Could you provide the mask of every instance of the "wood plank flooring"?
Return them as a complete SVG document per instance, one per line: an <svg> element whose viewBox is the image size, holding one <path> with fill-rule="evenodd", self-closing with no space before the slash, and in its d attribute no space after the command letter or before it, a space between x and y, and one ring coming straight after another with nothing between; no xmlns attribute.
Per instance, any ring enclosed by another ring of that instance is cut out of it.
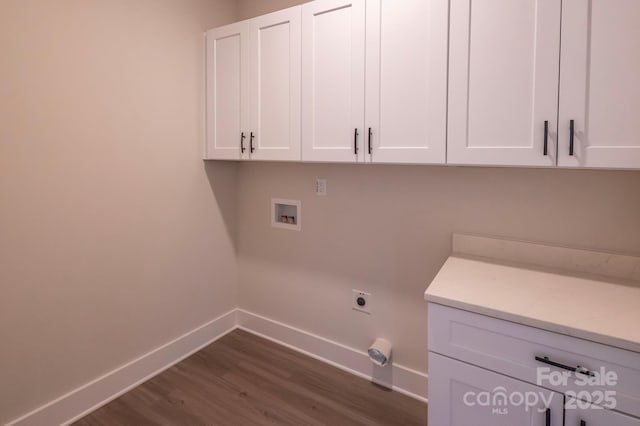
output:
<svg viewBox="0 0 640 426"><path fill-rule="evenodd" d="M357 425L426 425L427 411L426 404L383 388L331 366L269 341L240 330L235 331L75 423L78 426L111 425Z"/></svg>

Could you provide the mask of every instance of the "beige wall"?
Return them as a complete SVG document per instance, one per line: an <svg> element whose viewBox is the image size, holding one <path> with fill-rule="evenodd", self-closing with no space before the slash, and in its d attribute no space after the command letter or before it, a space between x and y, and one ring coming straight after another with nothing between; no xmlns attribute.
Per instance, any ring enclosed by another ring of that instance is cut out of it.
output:
<svg viewBox="0 0 640 426"><path fill-rule="evenodd" d="M426 372L427 346L426 304L422 293L450 253L452 231L485 234L571 246L619 251L640 255L640 172L420 166L348 165L264 163L243 163L239 169L238 244L240 267L240 307L364 351L376 336L387 337L394 345L394 360L400 364ZM269 218L271 197L302 200L302 232L271 228ZM350 308L352 288L372 293L373 314L369 317ZM315 180L318 176L328 179L328 196L315 196Z"/></svg>
<svg viewBox="0 0 640 426"><path fill-rule="evenodd" d="M0 425L208 321L236 305L234 245L235 164L202 165L201 156L203 117L203 30L236 20L236 3L230 0L59 0L53 1L5 0L0 15L0 290Z"/></svg>
<svg viewBox="0 0 640 426"><path fill-rule="evenodd" d="M246 19L250 18L285 8L308 2L309 0L238 0L238 19Z"/></svg>

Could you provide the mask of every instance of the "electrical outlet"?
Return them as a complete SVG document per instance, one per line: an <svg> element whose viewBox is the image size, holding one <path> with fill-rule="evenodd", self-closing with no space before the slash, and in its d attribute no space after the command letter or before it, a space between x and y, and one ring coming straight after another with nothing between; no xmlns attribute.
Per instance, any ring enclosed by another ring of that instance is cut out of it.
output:
<svg viewBox="0 0 640 426"><path fill-rule="evenodd" d="M316 179L316 195L327 195L327 180L325 179Z"/></svg>
<svg viewBox="0 0 640 426"><path fill-rule="evenodd" d="M352 299L352 309L359 311L364 313L371 314L371 294L367 293L354 289L353 288Z"/></svg>

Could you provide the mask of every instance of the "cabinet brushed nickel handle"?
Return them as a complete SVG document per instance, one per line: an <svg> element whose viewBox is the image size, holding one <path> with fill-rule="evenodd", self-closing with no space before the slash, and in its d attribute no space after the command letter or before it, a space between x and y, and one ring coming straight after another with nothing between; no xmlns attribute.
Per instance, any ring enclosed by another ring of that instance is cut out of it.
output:
<svg viewBox="0 0 640 426"><path fill-rule="evenodd" d="M254 138L255 137L253 132L250 132L250 153L253 153L255 150L253 142Z"/></svg>
<svg viewBox="0 0 640 426"><path fill-rule="evenodd" d="M373 128L369 127L368 132L368 154L371 155L372 153L372 129Z"/></svg>
<svg viewBox="0 0 640 426"><path fill-rule="evenodd" d="M572 156L574 155L574 123L575 125L574 120L570 120L570 138L569 151L569 155Z"/></svg>
<svg viewBox="0 0 640 426"><path fill-rule="evenodd" d="M359 133L357 128L355 128L354 135L354 152L356 156L358 153L358 139Z"/></svg>
<svg viewBox="0 0 640 426"><path fill-rule="evenodd" d="M244 145L244 141L246 137L244 133L245 132L241 132L241 139L240 143L241 147L241 153L243 153L247 150L246 149Z"/></svg>
<svg viewBox="0 0 640 426"><path fill-rule="evenodd" d="M549 122L548 120L544 122L544 142L543 155L546 156L548 155L548 132Z"/></svg>
<svg viewBox="0 0 640 426"><path fill-rule="evenodd" d="M555 362L551 360L547 357L543 357L535 356L535 360L545 364L560 368L566 370L577 373L589 376L594 376L595 373L585 368L580 366L574 367Z"/></svg>
<svg viewBox="0 0 640 426"><path fill-rule="evenodd" d="M551 426L551 409L549 408L547 408L545 412L545 425L547 426Z"/></svg>

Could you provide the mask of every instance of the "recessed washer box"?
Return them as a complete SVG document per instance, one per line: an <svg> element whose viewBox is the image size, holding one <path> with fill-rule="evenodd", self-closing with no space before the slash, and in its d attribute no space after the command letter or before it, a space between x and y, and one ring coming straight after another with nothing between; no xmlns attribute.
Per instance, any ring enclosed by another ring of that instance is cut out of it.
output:
<svg viewBox="0 0 640 426"><path fill-rule="evenodd" d="M271 221L272 227L300 231L301 229L301 202L298 200L293 200L274 198L271 201Z"/></svg>

